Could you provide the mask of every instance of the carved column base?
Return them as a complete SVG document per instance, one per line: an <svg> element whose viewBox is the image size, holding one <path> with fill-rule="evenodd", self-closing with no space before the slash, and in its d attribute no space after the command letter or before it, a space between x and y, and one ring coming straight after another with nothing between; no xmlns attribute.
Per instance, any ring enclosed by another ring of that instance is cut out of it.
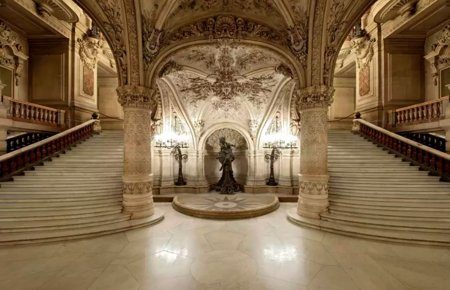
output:
<svg viewBox="0 0 450 290"><path fill-rule="evenodd" d="M328 198L328 175L309 175L299 174L299 194L298 207L297 211L299 215L309 218L318 219L320 218L320 214L327 211L329 205Z"/></svg>
<svg viewBox="0 0 450 290"><path fill-rule="evenodd" d="M152 190L152 181L136 182L132 182L123 180L123 212L131 215L131 219L138 219L148 217L154 215L154 208Z"/></svg>

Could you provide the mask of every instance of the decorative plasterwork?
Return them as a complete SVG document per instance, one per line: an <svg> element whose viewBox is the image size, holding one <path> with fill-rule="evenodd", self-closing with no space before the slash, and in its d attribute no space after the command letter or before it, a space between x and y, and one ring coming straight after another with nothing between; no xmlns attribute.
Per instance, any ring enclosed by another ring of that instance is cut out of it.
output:
<svg viewBox="0 0 450 290"><path fill-rule="evenodd" d="M298 111L314 108L326 108L332 103L334 90L332 87L324 86L311 86L295 92L296 106L297 104Z"/></svg>
<svg viewBox="0 0 450 290"><path fill-rule="evenodd" d="M245 139L238 131L231 129L227 128L223 128L216 131L209 136L206 142L206 146L205 147L207 150L218 151L220 150L220 141L219 143L220 138L224 137L226 140L228 142L235 146L236 149L240 150L244 150L248 148L247 143Z"/></svg>
<svg viewBox="0 0 450 290"><path fill-rule="evenodd" d="M95 69L97 63L98 57L102 43L101 39L88 36L89 35L84 35L83 38L79 38L77 41L79 46L79 54L80 58L84 65L90 69Z"/></svg>
<svg viewBox="0 0 450 290"><path fill-rule="evenodd" d="M128 82L127 77L128 73L127 52L124 40L125 39L124 28L122 22L122 14L121 5L117 1L109 0L99 0L97 2L100 7L108 20L108 21L103 23L104 28L109 37L111 49L116 59L116 63L119 71L120 83L125 84Z"/></svg>
<svg viewBox="0 0 450 290"><path fill-rule="evenodd" d="M339 0L332 0L328 13L327 28L326 32L327 40L324 56L324 62L323 81L325 84L329 84L333 73L332 69L334 62L338 55L340 47L338 47L347 26L347 21L344 20L346 10L345 5L345 1Z"/></svg>
<svg viewBox="0 0 450 290"><path fill-rule="evenodd" d="M431 52L426 55L425 58L431 65L434 82L435 85L438 85L439 77L439 72L440 70L450 66L450 23L443 28L440 36L435 43L431 44Z"/></svg>
<svg viewBox="0 0 450 290"><path fill-rule="evenodd" d="M77 14L62 0L32 0L36 3L36 7L38 14L42 15L53 16L60 20L70 23L76 23L79 19Z"/></svg>
<svg viewBox="0 0 450 290"><path fill-rule="evenodd" d="M357 62L358 68L363 68L367 66L372 61L374 54L374 45L375 39L371 39L369 34L364 34L364 35L360 37L356 37L351 40L351 51L355 54Z"/></svg>
<svg viewBox="0 0 450 290"><path fill-rule="evenodd" d="M400 16L409 16L413 15L416 11L416 6L419 0L394 0L392 1L388 1L386 5L376 14L374 20L378 23L384 23L390 20L392 20Z"/></svg>
<svg viewBox="0 0 450 290"><path fill-rule="evenodd" d="M132 108L143 108L151 110L152 112L156 112L156 110L158 103L159 94L159 90L140 86L129 85L125 85L117 88L118 97L118 101L122 106Z"/></svg>
<svg viewBox="0 0 450 290"><path fill-rule="evenodd" d="M28 58L23 52L23 48L19 41L17 36L4 22L0 20L0 64L4 66L9 68L14 71L14 76L16 85L19 85L19 82L22 75L24 63Z"/></svg>
<svg viewBox="0 0 450 290"><path fill-rule="evenodd" d="M289 48L302 65L304 66L306 62L307 50L307 36L306 19L301 23L286 30L278 30L266 25L249 19L228 15L218 15L216 16L202 19L185 26L180 27L172 31L162 31L155 28L151 25L151 21L143 16L144 33L143 37L144 41L144 56L147 66L153 61L163 47L187 41L204 40L222 40L226 39L235 41L241 39L262 41Z"/></svg>

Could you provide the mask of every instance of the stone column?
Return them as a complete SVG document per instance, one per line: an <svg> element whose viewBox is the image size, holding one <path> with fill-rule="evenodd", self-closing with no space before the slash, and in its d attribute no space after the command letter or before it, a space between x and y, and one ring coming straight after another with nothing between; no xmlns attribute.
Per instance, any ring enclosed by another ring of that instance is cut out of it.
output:
<svg viewBox="0 0 450 290"><path fill-rule="evenodd" d="M327 210L328 206L328 173L327 162L328 140L328 120L327 111L332 99L333 89L325 86L314 86L303 89L297 92L297 105L301 115L300 150L299 198L297 211L299 215L309 218L319 219L321 214Z"/></svg>
<svg viewBox="0 0 450 290"><path fill-rule="evenodd" d="M154 97L156 90L139 86L127 86L118 87L119 103L123 106L124 112L124 162L123 185L123 212L131 214L131 219L145 218L153 215L154 209L152 193L153 179L151 172L151 139L152 135L151 122L151 113L157 108L157 103Z"/></svg>

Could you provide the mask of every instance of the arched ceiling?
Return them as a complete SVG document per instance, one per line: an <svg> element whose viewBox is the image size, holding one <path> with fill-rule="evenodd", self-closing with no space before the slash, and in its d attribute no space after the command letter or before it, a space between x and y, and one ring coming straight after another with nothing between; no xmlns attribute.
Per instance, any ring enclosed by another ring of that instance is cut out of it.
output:
<svg viewBox="0 0 450 290"><path fill-rule="evenodd" d="M272 27L285 28L291 27L300 22L304 22L308 9L310 0L140 0L143 14L157 29L166 30L170 30L197 19L219 14L230 14L239 17L244 17L258 21L262 21Z"/></svg>
<svg viewBox="0 0 450 290"><path fill-rule="evenodd" d="M285 64L285 59L279 55L267 49L247 44L232 42L218 42L209 44L197 45L179 51L172 55L167 63L163 68L159 76L165 84L171 87L174 96L181 109L188 118L187 122L193 124L201 122L207 127L221 121L236 122L242 124L249 128L251 123L259 125L272 108L272 104L277 102L281 90L292 77L290 70Z"/></svg>

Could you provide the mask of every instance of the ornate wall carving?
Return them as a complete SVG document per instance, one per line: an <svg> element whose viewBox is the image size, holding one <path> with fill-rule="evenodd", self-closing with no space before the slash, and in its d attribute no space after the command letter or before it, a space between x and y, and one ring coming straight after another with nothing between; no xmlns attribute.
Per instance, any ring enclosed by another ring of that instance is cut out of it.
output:
<svg viewBox="0 0 450 290"><path fill-rule="evenodd" d="M312 86L301 90L298 90L295 92L296 104L297 107L300 112L303 110L313 108L326 108L332 103L334 90L333 88L325 86Z"/></svg>
<svg viewBox="0 0 450 290"><path fill-rule="evenodd" d="M103 26L106 32L109 37L111 49L116 59L116 63L119 70L119 78L120 84L127 84L128 82L127 75L128 77L128 71L127 50L125 44L125 36L123 23L122 16L122 11L120 3L117 3L117 1L111 0L99 0L97 2L100 7L108 20L103 23Z"/></svg>
<svg viewBox="0 0 450 290"><path fill-rule="evenodd" d="M158 104L159 92L158 90L140 86L129 85L125 85L117 88L118 100L121 105L125 107L140 108L144 108L149 109L153 112L155 112Z"/></svg>
<svg viewBox="0 0 450 290"><path fill-rule="evenodd" d="M60 20L70 23L76 23L79 19L77 15L64 1L60 0L32 0L36 3L36 7L38 14L42 15L53 16Z"/></svg>
<svg viewBox="0 0 450 290"><path fill-rule="evenodd" d="M13 71L16 85L19 85L19 82L22 75L24 63L28 58L24 53L23 47L19 41L17 36L6 23L0 20L0 64L4 66Z"/></svg>
<svg viewBox="0 0 450 290"><path fill-rule="evenodd" d="M424 57L431 65L432 70L432 74L434 81L434 83L437 87L439 80L439 71L445 68L450 67L450 24L447 24L443 29L439 38L435 42L431 44L431 51Z"/></svg>

